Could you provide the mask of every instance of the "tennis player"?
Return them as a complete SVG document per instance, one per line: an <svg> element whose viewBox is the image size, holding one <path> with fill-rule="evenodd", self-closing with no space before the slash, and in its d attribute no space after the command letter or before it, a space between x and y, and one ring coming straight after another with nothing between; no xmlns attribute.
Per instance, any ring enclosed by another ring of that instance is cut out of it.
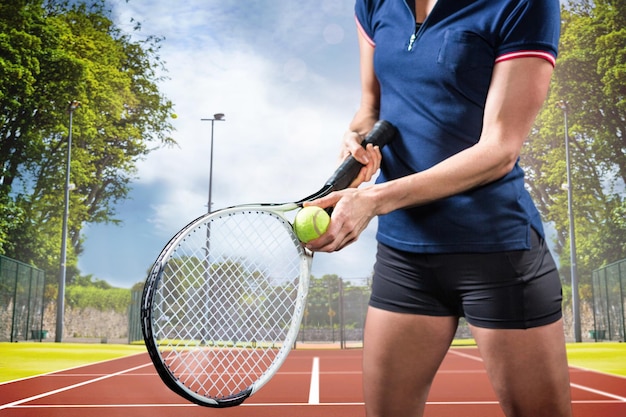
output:
<svg viewBox="0 0 626 417"><path fill-rule="evenodd" d="M366 322L363 370L367 416L422 416L432 380L451 343L461 315L468 321L503 411L509 417L571 416L569 379L562 320L560 278L545 242L541 218L524 185L524 174L517 161L523 145L547 94L557 54L560 21L558 0L356 0L356 15L360 48L362 95L360 106L344 138L342 156L350 153L366 165L358 181L367 181L381 167L376 184L334 193L311 204L335 207L327 234L307 244L312 251L336 251L355 241L373 217L378 216L378 248L371 299ZM376 148L361 149L358 143L378 119L388 120L399 129L399 137L381 152Z"/></svg>

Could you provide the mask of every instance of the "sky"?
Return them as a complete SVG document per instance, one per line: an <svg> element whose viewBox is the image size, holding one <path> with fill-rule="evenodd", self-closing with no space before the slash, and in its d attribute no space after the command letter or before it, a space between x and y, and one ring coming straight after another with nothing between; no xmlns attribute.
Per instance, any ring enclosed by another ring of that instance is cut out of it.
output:
<svg viewBox="0 0 626 417"><path fill-rule="evenodd" d="M84 249L78 264L82 274L90 274L117 287L128 288L145 279L148 270L169 238L190 221L207 211L210 163L211 122L200 120L212 118L215 113L225 113L225 120L213 123L213 160L212 195L213 209L251 202L280 202L297 200L317 190L336 168L341 138L359 104L358 48L352 0L295 1L291 0L222 1L196 0L177 2L165 0L109 0L116 25L138 40L151 35L164 37L159 55L165 62L167 78L159 84L162 93L174 103L173 137L179 145L155 150L137 165L137 178L132 184L128 199L115 208L122 225L88 225L84 231ZM375 253L375 219L354 244L335 254L315 254L312 270L314 277L336 274L346 279L363 278L371 275ZM133 32L131 18L143 24L140 33Z"/></svg>

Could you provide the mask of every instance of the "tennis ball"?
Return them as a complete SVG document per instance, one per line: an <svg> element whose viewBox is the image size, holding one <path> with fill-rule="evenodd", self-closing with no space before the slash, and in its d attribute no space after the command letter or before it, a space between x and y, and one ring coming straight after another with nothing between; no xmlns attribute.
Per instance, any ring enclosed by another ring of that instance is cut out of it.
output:
<svg viewBox="0 0 626 417"><path fill-rule="evenodd" d="M315 206L308 206L301 209L296 215L294 222L294 230L298 238L301 242L306 243L319 237L326 232L327 229L330 222L330 217L326 211L319 207Z"/></svg>
<svg viewBox="0 0 626 417"><path fill-rule="evenodd" d="M172 113L171 116L172 119L177 119L178 117L179 116L175 113Z"/></svg>

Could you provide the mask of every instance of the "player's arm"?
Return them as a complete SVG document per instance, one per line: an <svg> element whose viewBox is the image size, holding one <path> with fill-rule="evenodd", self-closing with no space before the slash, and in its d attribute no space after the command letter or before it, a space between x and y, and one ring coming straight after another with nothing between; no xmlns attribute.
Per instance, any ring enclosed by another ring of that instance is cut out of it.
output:
<svg viewBox="0 0 626 417"><path fill-rule="evenodd" d="M334 206L333 219L327 233L310 245L310 249L320 251L336 251L355 240L374 216L387 213L400 208L421 205L451 196L494 181L506 175L515 165L523 144L546 97L553 68L551 62L538 58L520 58L496 63L486 103L482 135L477 144L447 159L427 170L384 183L335 193L312 203L323 207Z"/></svg>
<svg viewBox="0 0 626 417"><path fill-rule="evenodd" d="M520 154L522 146L528 135L538 112L545 101L553 68L549 61L535 57L515 59L501 62L495 66L485 108L482 134L477 144L447 159L427 170L367 190L374 209L375 214L384 214L399 208L421 205L469 190L502 178L512 170Z"/></svg>
<svg viewBox="0 0 626 417"><path fill-rule="evenodd" d="M358 110L350 124L350 130L357 132L363 136L368 133L379 118L380 98L380 86L374 71L374 52L375 48L372 42L364 32L362 28L358 27L358 36L360 59L361 99L360 106Z"/></svg>
<svg viewBox="0 0 626 417"><path fill-rule="evenodd" d="M380 165L381 156L378 150L370 148L363 149L360 145L363 139L379 119L380 95L380 86L374 71L374 45L359 25L357 32L358 36L360 57L361 98L360 105L349 126L349 130L345 133L342 148L340 152L340 161L351 155L365 165L359 176L353 183L353 187L370 180L377 171Z"/></svg>

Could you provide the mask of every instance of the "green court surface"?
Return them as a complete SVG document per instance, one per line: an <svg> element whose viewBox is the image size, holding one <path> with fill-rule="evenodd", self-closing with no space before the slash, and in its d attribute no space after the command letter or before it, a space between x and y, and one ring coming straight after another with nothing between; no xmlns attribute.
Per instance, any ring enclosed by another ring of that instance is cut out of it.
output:
<svg viewBox="0 0 626 417"><path fill-rule="evenodd" d="M626 343L606 342L595 343L571 343L567 345L567 352L570 365L617 375L626 376Z"/></svg>
<svg viewBox="0 0 626 417"><path fill-rule="evenodd" d="M145 352L145 346L139 345L89 344L67 343L51 343L23 342L19 343L0 343L0 382L4 382L36 375L70 368L124 356ZM568 357L571 366L580 367L618 375L626 376L626 343L619 343L608 342L604 343L572 343L567 345Z"/></svg>
<svg viewBox="0 0 626 417"><path fill-rule="evenodd" d="M46 343L28 342L10 343L0 343L0 382L3 382L51 372L130 355L147 351L143 345L86 344L70 343Z"/></svg>

